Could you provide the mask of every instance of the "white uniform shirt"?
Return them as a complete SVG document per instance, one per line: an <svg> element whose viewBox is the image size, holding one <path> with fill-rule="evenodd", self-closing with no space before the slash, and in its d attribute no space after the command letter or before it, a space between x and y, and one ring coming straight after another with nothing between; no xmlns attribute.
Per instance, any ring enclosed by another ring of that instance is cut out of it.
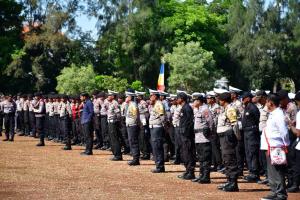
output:
<svg viewBox="0 0 300 200"><path fill-rule="evenodd" d="M299 110L296 116L296 129L300 130L300 112ZM300 150L300 141L299 143L300 138L299 137L297 138L298 144L296 146L296 150Z"/></svg>
<svg viewBox="0 0 300 200"><path fill-rule="evenodd" d="M269 113L269 116L266 124L266 128L264 129L263 136L261 140L261 149L264 150L268 150L268 144L265 137L265 133L271 148L272 147L278 147L289 146L290 142L289 138L288 129L285 119L285 116L283 110L279 108L276 108L276 109Z"/></svg>

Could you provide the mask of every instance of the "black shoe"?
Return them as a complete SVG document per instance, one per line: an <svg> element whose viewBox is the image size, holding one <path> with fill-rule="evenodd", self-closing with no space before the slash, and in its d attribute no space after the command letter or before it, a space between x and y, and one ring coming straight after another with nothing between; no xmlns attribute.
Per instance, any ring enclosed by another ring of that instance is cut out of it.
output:
<svg viewBox="0 0 300 200"><path fill-rule="evenodd" d="M199 182L200 181L200 177L196 177L196 178L191 180L191 182Z"/></svg>
<svg viewBox="0 0 300 200"><path fill-rule="evenodd" d="M295 185L292 185L291 187L287 189L287 192L290 193L295 193L299 192L299 186Z"/></svg>
<svg viewBox="0 0 300 200"><path fill-rule="evenodd" d="M165 169L163 168L161 169L154 169L150 171L153 173L164 173L165 171Z"/></svg>
<svg viewBox="0 0 300 200"><path fill-rule="evenodd" d="M269 183L268 179L267 178L263 180L260 180L256 183L260 184L264 184L265 185Z"/></svg>
<svg viewBox="0 0 300 200"><path fill-rule="evenodd" d="M203 178L199 180L198 183L203 184L210 184L211 182L210 178Z"/></svg>
<svg viewBox="0 0 300 200"><path fill-rule="evenodd" d="M46 145L42 142L39 143L35 146L42 147L40 146L44 146Z"/></svg>
<svg viewBox="0 0 300 200"><path fill-rule="evenodd" d="M26 134L23 133L19 134L19 136L26 136L24 135Z"/></svg>
<svg viewBox="0 0 300 200"><path fill-rule="evenodd" d="M239 190L238 186L236 182L231 182L223 188L223 191L230 192L238 192Z"/></svg>
<svg viewBox="0 0 300 200"><path fill-rule="evenodd" d="M195 179L195 177L194 173L183 173L183 174L178 176L178 178L185 180L191 180Z"/></svg>
<svg viewBox="0 0 300 200"><path fill-rule="evenodd" d="M71 146L65 146L61 149L64 150L72 150Z"/></svg>
<svg viewBox="0 0 300 200"><path fill-rule="evenodd" d="M141 157L141 160L150 160L150 156L144 155Z"/></svg>
<svg viewBox="0 0 300 200"><path fill-rule="evenodd" d="M2 140L4 141L9 141L9 139L7 138L5 139Z"/></svg>
<svg viewBox="0 0 300 200"><path fill-rule="evenodd" d="M260 179L258 176L251 174L249 175L244 177L244 181L245 180L250 183L256 183L261 180Z"/></svg>
<svg viewBox="0 0 300 200"><path fill-rule="evenodd" d="M222 190L229 184L231 183L227 182L225 183L218 186L217 185L217 189Z"/></svg>
<svg viewBox="0 0 300 200"><path fill-rule="evenodd" d="M13 142L15 140L11 138L7 141Z"/></svg>
<svg viewBox="0 0 300 200"><path fill-rule="evenodd" d="M180 165L181 164L180 160L175 159L172 163L174 165Z"/></svg>
<svg viewBox="0 0 300 200"><path fill-rule="evenodd" d="M115 157L115 156L109 159L112 161L122 161L123 160L122 157Z"/></svg>
<svg viewBox="0 0 300 200"><path fill-rule="evenodd" d="M85 156L89 155L93 155L93 153L92 152L88 153L90 152L82 152L79 154Z"/></svg>
<svg viewBox="0 0 300 200"><path fill-rule="evenodd" d="M102 147L102 145L97 145L93 148L96 149L101 149Z"/></svg>
<svg viewBox="0 0 300 200"><path fill-rule="evenodd" d="M274 200L278 198L276 197L278 196L271 194L265 197L261 198L261 200Z"/></svg>
<svg viewBox="0 0 300 200"><path fill-rule="evenodd" d="M140 162L137 160L131 160L133 161L129 161L128 164L130 166L135 166L140 165Z"/></svg>
<svg viewBox="0 0 300 200"><path fill-rule="evenodd" d="M217 171L220 173L224 173L226 169L225 167L222 168Z"/></svg>

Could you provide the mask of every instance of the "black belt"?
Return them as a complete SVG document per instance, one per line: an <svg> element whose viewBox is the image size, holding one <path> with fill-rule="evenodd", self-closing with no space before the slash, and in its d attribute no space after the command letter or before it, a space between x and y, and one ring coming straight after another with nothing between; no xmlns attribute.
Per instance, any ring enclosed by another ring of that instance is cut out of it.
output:
<svg viewBox="0 0 300 200"><path fill-rule="evenodd" d="M249 126L242 129L244 130L249 130L258 129L258 126L254 125L256 126Z"/></svg>

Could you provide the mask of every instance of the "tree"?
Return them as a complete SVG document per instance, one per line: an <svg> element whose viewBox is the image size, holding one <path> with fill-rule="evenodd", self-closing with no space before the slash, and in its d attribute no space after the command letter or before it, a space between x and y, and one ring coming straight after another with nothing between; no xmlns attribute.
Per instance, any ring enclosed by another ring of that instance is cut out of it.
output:
<svg viewBox="0 0 300 200"><path fill-rule="evenodd" d="M95 77L96 75L91 65L84 66L78 67L73 64L69 67L67 67L63 68L60 74L57 78L57 85L56 89L59 93L71 95L78 94L85 92L92 93L96 88L97 87Z"/></svg>
<svg viewBox="0 0 300 200"><path fill-rule="evenodd" d="M126 79L118 78L110 76L104 75L99 75L95 77L96 85L96 89L104 91L105 90L112 90L118 92L124 92L128 87L129 86L127 81Z"/></svg>
<svg viewBox="0 0 300 200"><path fill-rule="evenodd" d="M177 89L181 89L185 90L189 92L204 92L212 88L216 79L220 77L221 73L216 67L212 52L207 51L202 48L199 42L189 42L185 45L183 42L179 42L176 47L173 48L173 52L165 55L165 57L167 62L169 62L171 66L171 70L169 80L169 86L171 91L175 91Z"/></svg>
<svg viewBox="0 0 300 200"><path fill-rule="evenodd" d="M11 55L13 52L21 47L23 43L21 39L22 25L22 18L21 13L22 9L22 5L18 3L14 0L1 0L0 3L1 12L0 17L0 47L1 45L0 52L0 83L2 92L7 92L13 89L12 87L18 80L12 80L12 78L3 73L6 67L11 61Z"/></svg>

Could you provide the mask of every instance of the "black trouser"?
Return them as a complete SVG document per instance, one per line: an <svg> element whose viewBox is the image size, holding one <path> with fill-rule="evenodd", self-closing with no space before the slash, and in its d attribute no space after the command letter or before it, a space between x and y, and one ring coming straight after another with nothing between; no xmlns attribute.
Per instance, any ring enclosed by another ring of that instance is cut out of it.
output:
<svg viewBox="0 0 300 200"><path fill-rule="evenodd" d="M164 149L163 144L164 140L163 135L163 127L158 127L156 128L150 128L151 140L152 149L153 155L155 160L156 168L160 170L163 169L164 169Z"/></svg>
<svg viewBox="0 0 300 200"><path fill-rule="evenodd" d="M121 134L120 135L121 137L120 138L121 146L123 146L125 151L129 153L130 149L129 138L126 126L125 118L122 117L118 124L118 129L119 129Z"/></svg>
<svg viewBox="0 0 300 200"><path fill-rule="evenodd" d="M111 142L112 152L115 157L120 158L122 157L121 149L121 145L120 138L121 137L120 130L118 130L118 122L111 122L113 123L108 123L108 130Z"/></svg>
<svg viewBox="0 0 300 200"><path fill-rule="evenodd" d="M24 133L24 115L23 111L17 111L17 126L19 130L20 131L22 132L20 133Z"/></svg>
<svg viewBox="0 0 300 200"><path fill-rule="evenodd" d="M98 116L94 114L93 119L93 128L95 132L96 139L96 143L98 146L102 146L103 144L103 139L101 133L101 120L99 114Z"/></svg>
<svg viewBox="0 0 300 200"><path fill-rule="evenodd" d="M288 146L287 161L288 164L287 169L288 187L289 187L293 184L294 180L294 166L296 163L296 159L295 161L296 155L295 151L296 151L295 147L296 142L296 138L290 130L289 131L290 145Z"/></svg>
<svg viewBox="0 0 300 200"><path fill-rule="evenodd" d="M12 140L14 139L14 135L15 121L15 113L5 113L4 116L4 120L5 134L7 139L12 139Z"/></svg>
<svg viewBox="0 0 300 200"><path fill-rule="evenodd" d="M170 156L173 156L175 151L174 149L174 145L173 145L171 137L173 129L173 126L171 124L167 123L164 127L164 156L165 160L167 160L169 156L169 152L170 152Z"/></svg>
<svg viewBox="0 0 300 200"><path fill-rule="evenodd" d="M295 165L293 166L294 168L293 170L294 174L294 178L293 182L294 180L294 185L298 186L299 188L300 182L300 150L296 150L295 148Z"/></svg>
<svg viewBox="0 0 300 200"><path fill-rule="evenodd" d="M50 123L49 120L49 116L47 113L45 116L45 129L44 127L45 131L45 138L49 137L50 132L49 134Z"/></svg>
<svg viewBox="0 0 300 200"><path fill-rule="evenodd" d="M103 140L103 142L104 146L109 147L110 147L110 140L108 131L108 127L107 116L105 115L101 115L101 132Z"/></svg>
<svg viewBox="0 0 300 200"><path fill-rule="evenodd" d="M177 127L174 128L174 133L175 147L175 151L176 161L180 161L179 162L181 161L180 154L180 148L179 144L180 138L179 139L180 135L179 128Z"/></svg>
<svg viewBox="0 0 300 200"><path fill-rule="evenodd" d="M92 153L93 145L93 131L92 122L93 121L82 124L82 130L85 138L86 148L85 153L91 154Z"/></svg>
<svg viewBox="0 0 300 200"><path fill-rule="evenodd" d="M53 116L48 116L48 137L52 139L55 138L55 127L58 125L56 124L55 123L55 117Z"/></svg>
<svg viewBox="0 0 300 200"><path fill-rule="evenodd" d="M55 133L55 139L58 140L60 139L60 122L59 115L55 114L54 117L54 122L56 125L54 129Z"/></svg>
<svg viewBox="0 0 300 200"><path fill-rule="evenodd" d="M200 165L200 178L210 178L210 168L212 157L212 150L211 143L209 142L205 143L196 143L196 150L198 157Z"/></svg>
<svg viewBox="0 0 300 200"><path fill-rule="evenodd" d="M259 130L255 128L253 129L249 129L245 128L244 131L244 136L245 152L246 156L247 164L250 174L252 174L258 176L259 174L260 167L259 166L259 149L260 139Z"/></svg>
<svg viewBox="0 0 300 200"><path fill-rule="evenodd" d="M217 165L218 166L222 165L222 158L221 154L220 143L219 137L215 132L212 137L211 143L212 149L212 163L216 169Z"/></svg>
<svg viewBox="0 0 300 200"><path fill-rule="evenodd" d="M45 132L44 127L45 129L45 116L40 116L42 117L36 117L36 123L35 128L36 126L36 132L39 136L41 143L44 143Z"/></svg>
<svg viewBox="0 0 300 200"><path fill-rule="evenodd" d="M244 134L242 130L241 132L241 139L239 140L237 140L237 144L235 148L236 150L236 155L238 171L239 173L243 173L245 162L245 151L244 138Z"/></svg>
<svg viewBox="0 0 300 200"><path fill-rule="evenodd" d="M1 111L0 114L0 136L2 136L3 126L3 115L4 115Z"/></svg>
<svg viewBox="0 0 300 200"><path fill-rule="evenodd" d="M237 159L236 150L235 150L238 143L237 139L235 135L231 129L230 131L224 132L226 133L219 134L219 136L221 147L222 157L225 168L226 168L225 173L227 177L228 178L232 181L236 182L237 181L239 170L238 172Z"/></svg>
<svg viewBox="0 0 300 200"><path fill-rule="evenodd" d="M69 127L69 117L67 116L63 116L65 117L60 117L60 121L61 133L63 134L65 142L66 142L66 146L69 147L71 147L71 135Z"/></svg>
<svg viewBox="0 0 300 200"><path fill-rule="evenodd" d="M151 136L150 134L150 130L148 126L149 125L141 125L139 129L139 136L140 148L142 153L144 157L150 157L151 149L151 145L150 140Z"/></svg>
<svg viewBox="0 0 300 200"><path fill-rule="evenodd" d="M29 111L27 110L28 111L24 111L24 132L27 137L30 133L30 122L29 115Z"/></svg>
<svg viewBox="0 0 300 200"><path fill-rule="evenodd" d="M139 133L138 128L135 124L135 126L129 126L127 127L128 137L130 148L131 154L132 152L133 160L138 162L140 154L139 143Z"/></svg>
<svg viewBox="0 0 300 200"><path fill-rule="evenodd" d="M284 165L277 165L279 166L273 165L271 163L270 156L268 155L266 155L267 161L268 178L271 191L271 194L276 196L282 199L287 199L286 185L285 180L286 166ZM268 154L268 152L265 153Z"/></svg>
<svg viewBox="0 0 300 200"><path fill-rule="evenodd" d="M74 143L80 143L81 141L80 125L80 119L78 118L74 119L72 119L72 127L73 139ZM101 137L102 139L102 136Z"/></svg>
<svg viewBox="0 0 300 200"><path fill-rule="evenodd" d="M195 146L194 135L186 136L180 133L179 136L179 143L180 153L180 157L183 162L186 169L186 172L193 173L194 173L196 156L195 153L196 153L195 148Z"/></svg>
<svg viewBox="0 0 300 200"><path fill-rule="evenodd" d="M30 127L30 131L32 136L36 136L36 120L35 122L36 118L35 120L35 115L33 111L30 111L29 114Z"/></svg>

